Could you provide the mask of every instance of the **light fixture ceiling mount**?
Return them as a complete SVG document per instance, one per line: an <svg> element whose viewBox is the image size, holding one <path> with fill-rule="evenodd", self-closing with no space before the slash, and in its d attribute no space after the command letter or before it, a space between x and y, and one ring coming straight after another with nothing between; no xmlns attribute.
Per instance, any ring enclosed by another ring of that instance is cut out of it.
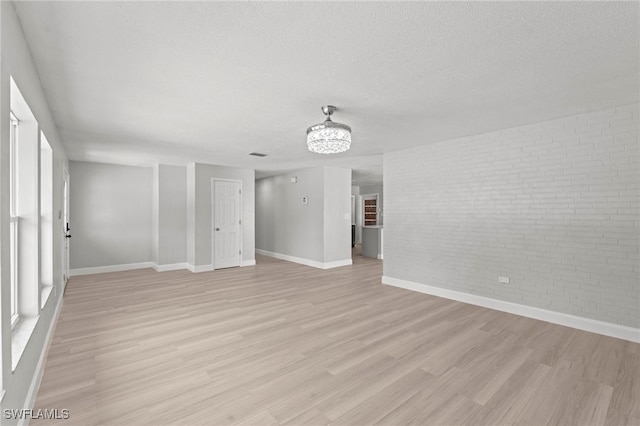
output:
<svg viewBox="0 0 640 426"><path fill-rule="evenodd" d="M307 144L309 150L316 153L327 154L341 153L350 149L351 141L351 128L347 125L331 121L331 115L338 109L334 106L328 105L322 107L322 111L327 117L323 123L311 126L307 130Z"/></svg>

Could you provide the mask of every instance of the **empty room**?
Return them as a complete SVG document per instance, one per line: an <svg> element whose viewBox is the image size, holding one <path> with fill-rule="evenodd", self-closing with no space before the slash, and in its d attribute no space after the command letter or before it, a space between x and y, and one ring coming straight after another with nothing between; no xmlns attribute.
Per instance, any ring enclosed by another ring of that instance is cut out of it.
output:
<svg viewBox="0 0 640 426"><path fill-rule="evenodd" d="M0 425L266 425L640 425L640 2L227 2L205 1L128 2L0 1Z"/></svg>

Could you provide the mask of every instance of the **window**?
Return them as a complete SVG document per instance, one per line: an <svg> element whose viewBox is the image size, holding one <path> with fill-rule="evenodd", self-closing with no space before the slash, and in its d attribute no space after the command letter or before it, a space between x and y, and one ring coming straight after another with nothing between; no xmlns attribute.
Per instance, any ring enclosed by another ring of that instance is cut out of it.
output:
<svg viewBox="0 0 640 426"><path fill-rule="evenodd" d="M18 184L18 173L17 169L18 165L17 150L18 131L19 123L15 116L11 111L10 116L10 293L11 325L13 329L19 318L18 295L19 288L18 284L19 263L18 247L19 235L19 219L17 210Z"/></svg>
<svg viewBox="0 0 640 426"><path fill-rule="evenodd" d="M10 288L11 350L11 359L12 371L16 368L38 320L40 309L40 217L39 201L40 197L39 159L40 155L39 132L38 123L12 77L10 77L10 150L9 169L10 183L9 205L10 215L10 284Z"/></svg>

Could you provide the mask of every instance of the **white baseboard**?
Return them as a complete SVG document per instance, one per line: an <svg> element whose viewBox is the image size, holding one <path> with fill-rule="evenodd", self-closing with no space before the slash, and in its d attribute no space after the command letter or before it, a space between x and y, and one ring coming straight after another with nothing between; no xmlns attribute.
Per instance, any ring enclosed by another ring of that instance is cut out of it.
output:
<svg viewBox="0 0 640 426"><path fill-rule="evenodd" d="M192 272L195 273L205 272L212 271L214 270L214 266L212 264L204 265L199 265L195 266L190 264L185 264L187 269ZM241 263L240 267L248 266L252 266L256 264L255 259L251 260L242 260Z"/></svg>
<svg viewBox="0 0 640 426"><path fill-rule="evenodd" d="M276 258L317 268L322 269L328 269L343 266L352 265L352 259L347 259L338 261L328 262L320 262L316 261L283 254L264 250L260 249L256 249L255 252L258 254L264 255Z"/></svg>
<svg viewBox="0 0 640 426"><path fill-rule="evenodd" d="M56 307L44 341L44 344L27 394L24 409L28 410L34 407L44 371L44 365L55 327L60 314L64 298L60 295L58 303ZM29 418L27 416L19 421L18 426L27 426L29 422Z"/></svg>
<svg viewBox="0 0 640 426"><path fill-rule="evenodd" d="M342 260L329 262L326 262L322 264L321 269L329 269L339 267L352 265L352 259L346 259Z"/></svg>
<svg viewBox="0 0 640 426"><path fill-rule="evenodd" d="M93 267L73 269L69 271L69 276L76 276L114 272L118 272L131 270L151 268L158 272L162 272L185 269L195 273L213 271L214 269L213 264L195 266L188 263L179 263L158 265L154 262L143 262L139 263ZM252 266L256 264L255 259L251 260L242 260L241 266Z"/></svg>
<svg viewBox="0 0 640 426"><path fill-rule="evenodd" d="M432 286L425 284L384 276L381 283L393 286L475 305L523 316L586 331L600 334L633 342L640 343L640 330L632 327L595 320L515 303Z"/></svg>
<svg viewBox="0 0 640 426"><path fill-rule="evenodd" d="M204 265L197 265L187 264L187 269L192 272L195 273L213 271L214 269L212 264Z"/></svg>
<svg viewBox="0 0 640 426"><path fill-rule="evenodd" d="M185 263L163 264L159 265L155 263L154 262L152 268L158 272L164 272L178 270L184 269L188 269L188 265L185 261Z"/></svg>
<svg viewBox="0 0 640 426"><path fill-rule="evenodd" d="M140 263L134 263L126 264L84 268L72 269L69 272L69 277L76 276L114 272L118 272L139 269L154 268L154 262L142 262Z"/></svg>

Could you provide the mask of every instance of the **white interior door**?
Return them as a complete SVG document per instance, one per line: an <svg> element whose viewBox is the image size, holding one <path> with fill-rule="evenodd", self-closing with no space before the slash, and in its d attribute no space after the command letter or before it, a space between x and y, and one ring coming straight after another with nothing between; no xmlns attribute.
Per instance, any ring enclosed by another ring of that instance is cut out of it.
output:
<svg viewBox="0 0 640 426"><path fill-rule="evenodd" d="M221 180L213 179L213 198L213 261L214 269L216 269L241 266L241 182L235 181Z"/></svg>

